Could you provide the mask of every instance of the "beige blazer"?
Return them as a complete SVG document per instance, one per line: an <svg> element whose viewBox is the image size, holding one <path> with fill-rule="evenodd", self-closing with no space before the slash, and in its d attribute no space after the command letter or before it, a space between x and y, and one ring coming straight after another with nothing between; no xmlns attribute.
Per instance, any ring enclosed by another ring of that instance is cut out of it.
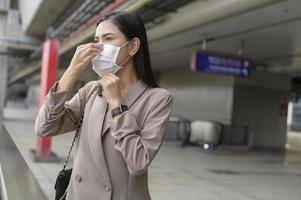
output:
<svg viewBox="0 0 301 200"><path fill-rule="evenodd" d="M131 86L123 97L123 103L130 108L115 119L112 119L111 115L108 111L108 104L104 97L100 97L97 92L93 93L88 101L88 96L97 85L96 81L89 82L82 88L70 100L71 91L56 92L57 82L52 88L46 97L43 105L40 109L35 124L35 130L38 135L43 137L48 136L54 136L75 130L79 121L82 112L85 110L83 121L80 134L75 143L74 154L73 171L69 185L65 194L67 200L150 200L150 196L148 186L148 167L160 148L165 128L171 113L172 96L166 89L148 87L141 79L138 82Z"/></svg>

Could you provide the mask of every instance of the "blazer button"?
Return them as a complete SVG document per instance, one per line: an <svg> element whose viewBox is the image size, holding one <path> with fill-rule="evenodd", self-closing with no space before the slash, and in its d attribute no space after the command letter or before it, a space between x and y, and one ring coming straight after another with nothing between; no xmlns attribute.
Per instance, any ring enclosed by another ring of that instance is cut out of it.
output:
<svg viewBox="0 0 301 200"><path fill-rule="evenodd" d="M80 175L76 175L75 177L76 181L80 183L82 181L82 177Z"/></svg>
<svg viewBox="0 0 301 200"><path fill-rule="evenodd" d="M110 192L111 190L111 185L109 183L105 183L104 188L106 192Z"/></svg>

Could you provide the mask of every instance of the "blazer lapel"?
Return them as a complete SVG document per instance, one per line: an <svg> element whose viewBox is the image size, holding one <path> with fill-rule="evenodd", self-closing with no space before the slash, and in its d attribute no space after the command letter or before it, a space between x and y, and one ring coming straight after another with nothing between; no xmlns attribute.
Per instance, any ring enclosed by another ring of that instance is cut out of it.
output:
<svg viewBox="0 0 301 200"><path fill-rule="evenodd" d="M108 179L109 179L109 175L107 167L106 162L103 162L105 156L104 155L101 139L101 135L105 117L108 105L105 99L102 97L96 96L95 100L91 109L91 114L89 119L90 123L88 123L94 126L90 129L91 131L88 135L88 139L91 152L92 155L96 163L95 163L104 177Z"/></svg>
<svg viewBox="0 0 301 200"><path fill-rule="evenodd" d="M123 105L127 105L129 109L135 102L135 101L139 99L139 98L144 92L147 88L148 86L141 80L140 80L136 82L136 83L129 87L129 88L123 98L122 103ZM102 131L102 135L104 135L107 131L109 128L108 124ZM109 114L110 116L110 113L106 113ZM106 117L105 115L104 117Z"/></svg>

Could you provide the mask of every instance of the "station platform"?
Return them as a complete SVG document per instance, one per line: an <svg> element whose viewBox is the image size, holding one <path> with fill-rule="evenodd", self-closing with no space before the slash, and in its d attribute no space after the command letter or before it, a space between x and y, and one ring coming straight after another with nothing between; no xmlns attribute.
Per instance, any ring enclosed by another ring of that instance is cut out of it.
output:
<svg viewBox="0 0 301 200"><path fill-rule="evenodd" d="M227 200L299 200L301 196L301 152L285 152L238 150L219 148L212 150L205 151L199 147L191 146L184 148L177 142L164 141L160 151L150 167L149 172L149 186L151 195L153 200L218 200L222 199ZM63 159L67 153L73 134L66 134L52 138L52 149L62 160L60 163L34 163L30 157L30 149L35 149L36 143L36 136L33 129L34 121L37 110L28 108L24 104L15 102L8 102L7 106L4 113L4 125L39 183L49 200L54 199L54 184L57 174L61 169L63 164Z"/></svg>

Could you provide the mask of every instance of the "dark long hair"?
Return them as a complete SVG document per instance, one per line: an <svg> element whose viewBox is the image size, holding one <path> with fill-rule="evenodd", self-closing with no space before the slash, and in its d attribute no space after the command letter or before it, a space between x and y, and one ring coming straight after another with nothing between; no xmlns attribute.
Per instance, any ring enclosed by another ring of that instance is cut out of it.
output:
<svg viewBox="0 0 301 200"><path fill-rule="evenodd" d="M146 31L143 21L139 15L131 12L112 12L100 18L97 22L97 26L102 22L109 19L117 26L119 30L123 33L127 40L130 40L136 37L140 39L140 45L139 49L133 58L134 66L136 72L139 79L142 79L145 83L151 87L159 87L156 81L151 67L149 51L147 38Z"/></svg>

